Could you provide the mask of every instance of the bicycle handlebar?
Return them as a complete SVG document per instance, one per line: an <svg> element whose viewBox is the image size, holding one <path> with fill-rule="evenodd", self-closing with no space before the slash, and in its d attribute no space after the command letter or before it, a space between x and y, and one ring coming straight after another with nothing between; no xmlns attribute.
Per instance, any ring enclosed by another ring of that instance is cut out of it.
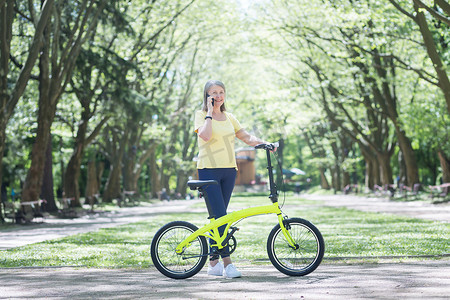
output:
<svg viewBox="0 0 450 300"><path fill-rule="evenodd" d="M255 150L256 149L273 150L274 150L274 149L279 147L279 142L274 142L276 143L264 144L259 144L255 146Z"/></svg>

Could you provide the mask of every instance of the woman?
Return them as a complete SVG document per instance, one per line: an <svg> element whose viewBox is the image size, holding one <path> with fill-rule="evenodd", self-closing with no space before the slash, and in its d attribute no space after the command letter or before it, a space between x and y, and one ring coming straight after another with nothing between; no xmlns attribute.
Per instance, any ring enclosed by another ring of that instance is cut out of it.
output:
<svg viewBox="0 0 450 300"><path fill-rule="evenodd" d="M235 157L234 142L236 137L251 146L255 146L262 143L267 143L250 134L242 128L239 122L231 113L227 112L225 107L226 89L222 82L214 80L210 80L205 84L204 93L203 109L196 112L195 119L195 131L198 135L199 157L197 165L199 180L215 180L220 184L207 186L207 191L212 212L217 219L227 214L227 209L235 183L237 168ZM232 263L226 246L220 254L223 260L223 264L219 262L219 255L211 256L208 271L208 275L223 276L229 278L241 277L241 274ZM224 226L218 229L222 235L224 230Z"/></svg>

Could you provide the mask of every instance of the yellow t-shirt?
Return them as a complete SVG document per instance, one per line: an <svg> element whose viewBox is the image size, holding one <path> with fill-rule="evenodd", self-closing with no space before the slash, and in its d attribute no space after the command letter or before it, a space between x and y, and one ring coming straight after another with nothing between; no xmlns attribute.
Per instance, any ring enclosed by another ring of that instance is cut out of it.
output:
<svg viewBox="0 0 450 300"><path fill-rule="evenodd" d="M198 169L211 168L237 168L235 157L235 135L242 127L237 119L230 113L224 112L227 119L223 121L212 120L212 135L209 141L205 142L202 138L198 137L198 142L199 152L197 166ZM204 126L206 113L205 111L197 111L195 115L195 132L198 133L199 127Z"/></svg>

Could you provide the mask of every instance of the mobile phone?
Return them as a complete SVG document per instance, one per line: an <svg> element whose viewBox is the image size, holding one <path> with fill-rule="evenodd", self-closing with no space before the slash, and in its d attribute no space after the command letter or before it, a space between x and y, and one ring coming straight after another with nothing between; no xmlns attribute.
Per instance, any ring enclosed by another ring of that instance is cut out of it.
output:
<svg viewBox="0 0 450 300"><path fill-rule="evenodd" d="M213 97L212 99L212 106L214 106L214 102L215 100ZM207 98L211 96L208 94L206 94Z"/></svg>

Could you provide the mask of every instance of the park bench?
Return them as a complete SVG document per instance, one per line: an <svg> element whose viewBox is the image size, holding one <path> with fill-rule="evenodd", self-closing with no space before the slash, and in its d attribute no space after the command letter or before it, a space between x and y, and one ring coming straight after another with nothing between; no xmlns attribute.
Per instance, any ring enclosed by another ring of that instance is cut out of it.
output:
<svg viewBox="0 0 450 300"><path fill-rule="evenodd" d="M375 195L380 196L385 196L394 197L396 189L396 186L393 184L385 184L382 186L375 184L374 187L374 191Z"/></svg>
<svg viewBox="0 0 450 300"><path fill-rule="evenodd" d="M36 219L41 219L41 223L44 219L44 215L41 210L41 204L46 202L46 200L40 199L35 201L21 202L2 202L3 208L3 214L2 218L11 219L13 223L21 224L22 223L27 223L32 221Z"/></svg>
<svg viewBox="0 0 450 300"><path fill-rule="evenodd" d="M349 194L353 192L353 193L358 194L358 185L356 184L349 184L345 186L343 191L345 195L346 194Z"/></svg>
<svg viewBox="0 0 450 300"><path fill-rule="evenodd" d="M19 212L14 202L2 202L2 211L3 213L2 218L2 222L4 222L6 218L7 219L11 219L13 223L18 221L17 220L16 218L19 216Z"/></svg>
<svg viewBox="0 0 450 300"><path fill-rule="evenodd" d="M411 196L415 198L417 198L419 194L420 188L421 190L421 184L419 183L415 183L412 188L408 186L402 184L401 183L399 187L401 196L405 198L406 199Z"/></svg>
<svg viewBox="0 0 450 300"><path fill-rule="evenodd" d="M431 185L429 186L430 192L430 198L434 199L435 197L444 199L445 200L449 194L450 187L450 183L444 183L444 184L432 186Z"/></svg>
<svg viewBox="0 0 450 300"><path fill-rule="evenodd" d="M41 223L44 219L44 216L41 210L41 205L42 203L46 203L47 201L43 199L40 199L35 201L21 202L20 205L20 209L22 217L25 222L30 222L35 219L41 219Z"/></svg>
<svg viewBox="0 0 450 300"><path fill-rule="evenodd" d="M58 212L62 218L76 218L77 216L77 214L75 210L71 205L71 201L75 200L75 198L74 197L70 198L66 198L64 197L60 199L60 209Z"/></svg>
<svg viewBox="0 0 450 300"><path fill-rule="evenodd" d="M139 196L137 192L135 191L123 191L121 194L120 198L118 200L118 206L121 207L132 206L136 206L140 204Z"/></svg>
<svg viewBox="0 0 450 300"><path fill-rule="evenodd" d="M94 205L99 205L100 203L100 194L92 194L94 195L86 196L86 200L85 204L89 204L91 208L91 212L95 211L94 210Z"/></svg>

